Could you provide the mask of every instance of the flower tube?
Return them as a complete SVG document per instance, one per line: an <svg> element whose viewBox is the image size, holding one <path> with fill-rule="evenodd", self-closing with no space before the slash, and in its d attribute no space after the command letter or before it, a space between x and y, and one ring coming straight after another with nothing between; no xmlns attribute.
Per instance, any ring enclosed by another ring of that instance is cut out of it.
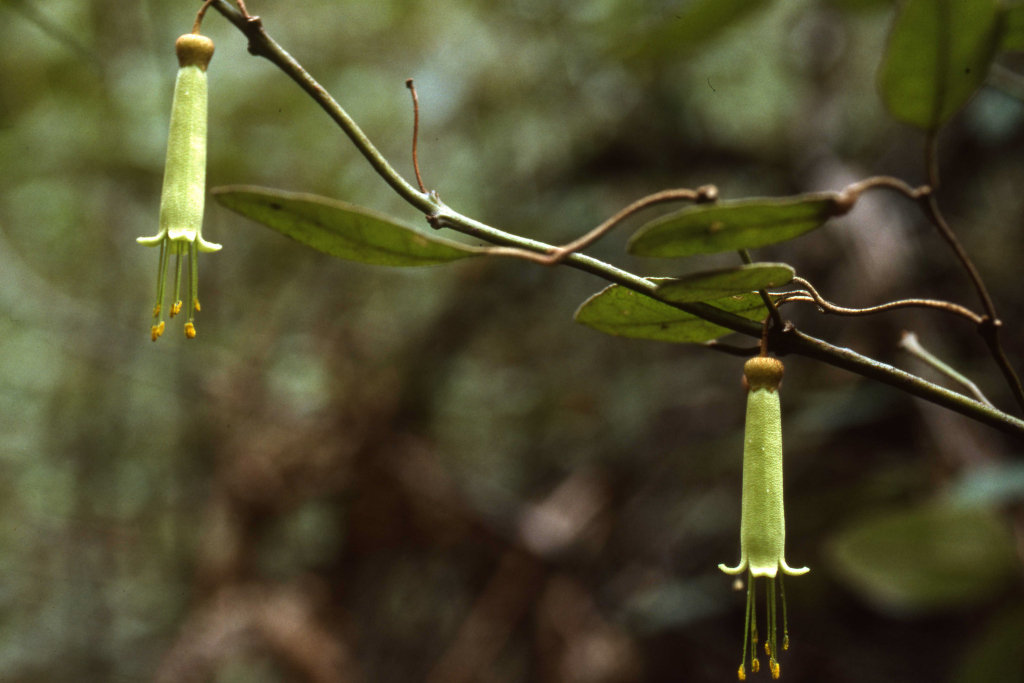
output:
<svg viewBox="0 0 1024 683"><path fill-rule="evenodd" d="M179 66L173 100L157 236L136 239L142 245L160 248L156 303L153 310L152 340L156 341L165 330L162 316L167 267L171 255L175 256L174 298L169 312L172 318L181 311L180 289L184 256L188 257L187 299L188 303L187 321L184 330L187 338L195 338L194 313L199 311L197 251L211 252L221 250L221 245L205 241L201 234L205 195L207 124L207 67L213 55L215 45L209 38L196 34L187 34L178 38L175 45Z"/></svg>

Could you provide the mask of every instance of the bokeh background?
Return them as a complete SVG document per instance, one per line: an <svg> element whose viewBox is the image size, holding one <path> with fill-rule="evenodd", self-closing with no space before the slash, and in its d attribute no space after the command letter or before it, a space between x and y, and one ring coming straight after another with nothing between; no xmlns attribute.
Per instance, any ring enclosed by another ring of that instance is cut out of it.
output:
<svg viewBox="0 0 1024 683"><path fill-rule="evenodd" d="M485 259L427 269L387 270L329 259L210 203L203 234L225 248L201 259L199 337L187 344L176 321L156 345L148 340L157 255L134 237L155 234L178 35L189 30L198 1L1 0L0 13L0 681L364 681L612 683L734 680L742 641L744 595L715 566L737 560L743 413L740 360L705 349L607 337L571 322L574 309L605 284L580 271ZM426 183L458 211L504 229L555 243L569 240L640 196L663 188L715 183L725 198L831 189L879 172L923 183L921 134L886 117L874 81L896 6L885 0L500 0L249 0L271 34L335 95L392 162L410 178L411 105L403 80L415 77L422 109L419 157ZM1024 681L1024 603L1019 506L1024 494L1021 444L950 412L817 362L789 357L783 392L789 561L813 571L787 583L792 647L780 660L790 681ZM271 64L248 55L242 35L213 11L203 29L218 45L210 75L209 185L254 184L332 196L426 225L374 172L323 112ZM1024 368L1024 303L1020 266L1024 237L1024 106L1005 72L1002 88L985 87L943 132L941 205L989 284L1003 319L1010 359ZM834 302L859 307L906 296L942 297L977 308L968 280L916 207L885 192L868 195L847 218L755 257L789 262ZM896 346L904 328L975 381L998 406L1014 413L1012 398L971 326L930 312L897 312L866 319L827 318L805 303L785 311L802 329L947 384ZM664 263L624 255L628 226L591 248L592 254L644 275L675 275L736 260L728 256ZM1004 55L1000 64L1020 72L1024 63Z"/></svg>

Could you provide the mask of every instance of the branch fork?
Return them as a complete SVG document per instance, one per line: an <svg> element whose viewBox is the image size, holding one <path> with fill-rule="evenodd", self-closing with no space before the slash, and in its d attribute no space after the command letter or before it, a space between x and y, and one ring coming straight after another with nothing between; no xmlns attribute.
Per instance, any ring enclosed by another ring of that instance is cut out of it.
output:
<svg viewBox="0 0 1024 683"><path fill-rule="evenodd" d="M225 0L212 0L212 6L236 26L249 40L249 53L268 59L299 85L339 126L382 178L405 200L424 213L432 228L448 227L499 246L491 254L521 257L547 265L562 263L657 300L656 283L577 252L597 239L617 224L616 216L573 243L558 247L502 231L452 211L439 202L436 195L410 185L387 161L348 114L302 66L267 34L259 18L236 10ZM875 360L802 333L787 322L779 331L775 348L784 353L792 353L815 359L886 384L960 413L1024 440L1024 421L972 399ZM847 196L847 201L855 202L859 192L875 187L887 187L918 201L926 200L930 216L970 273L984 305L986 315L992 322L981 327L989 347L1014 390L1020 404L1024 408L1024 392L1001 347L998 336L998 317L977 272L942 218L931 189L912 188L897 179L883 181L875 179L862 188L854 187ZM734 331L759 339L763 328L760 324L704 304L664 302L677 308ZM711 191L676 190L671 192L693 194L679 199L712 201ZM937 174L931 174L929 188L938 187Z"/></svg>

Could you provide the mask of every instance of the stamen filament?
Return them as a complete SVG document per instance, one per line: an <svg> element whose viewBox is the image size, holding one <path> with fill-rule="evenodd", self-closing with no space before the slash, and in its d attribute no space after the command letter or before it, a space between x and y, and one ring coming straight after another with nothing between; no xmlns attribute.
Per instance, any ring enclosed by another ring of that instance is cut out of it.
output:
<svg viewBox="0 0 1024 683"><path fill-rule="evenodd" d="M771 671L771 678L778 678L778 662L775 658L775 655L778 651L778 644L777 640L778 628L776 623L778 619L777 608L775 600L775 580L773 576L768 579L768 638L765 642L765 649L768 653L768 667Z"/></svg>
<svg viewBox="0 0 1024 683"><path fill-rule="evenodd" d="M188 320L191 323L194 319L194 313L199 310L198 301L198 250L196 242L189 243L189 258L190 274L188 292L189 307Z"/></svg>
<svg viewBox="0 0 1024 683"><path fill-rule="evenodd" d="M175 244L176 262L176 267L174 287L174 301L170 313L170 317L174 317L181 309L182 303L180 299L180 288L182 268L182 257L181 244Z"/></svg>
<svg viewBox="0 0 1024 683"><path fill-rule="evenodd" d="M157 319L161 318L164 282L165 278L165 257L167 245L166 240L162 240L160 245L160 249L158 266L157 287L157 298L154 310L154 318Z"/></svg>
<svg viewBox="0 0 1024 683"><path fill-rule="evenodd" d="M783 650L788 650L789 646L788 625L788 621L786 599L784 584L783 572L779 572L779 581L782 601L783 615L784 629Z"/></svg>
<svg viewBox="0 0 1024 683"><path fill-rule="evenodd" d="M750 632L752 644L751 649L752 671L756 673L759 669L759 664L757 648L759 638L758 637L756 610L756 582L752 574L748 573L750 604Z"/></svg>
<svg viewBox="0 0 1024 683"><path fill-rule="evenodd" d="M185 334L188 339L193 339L196 335L194 324L194 313L196 309L198 276L197 261L197 246L194 241L189 244L189 268L190 272L188 282L187 293L189 304L188 319L184 327Z"/></svg>
<svg viewBox="0 0 1024 683"><path fill-rule="evenodd" d="M751 591L752 589L752 580L748 584L747 598L745 614L744 641L741 662L739 669L739 680L745 680L744 665L748 655L748 650L750 630L752 599ZM752 671L756 671L752 664Z"/></svg>
<svg viewBox="0 0 1024 683"><path fill-rule="evenodd" d="M153 310L154 318L154 323L151 330L151 338L154 342L161 336L164 330L164 324L162 318L162 304L165 292L166 271L169 257L167 240L165 239L160 242L160 250L157 283L157 296L156 303Z"/></svg>
<svg viewBox="0 0 1024 683"><path fill-rule="evenodd" d="M770 659L769 664L771 672L773 678L778 678L779 672L778 664L776 659L777 649L777 606L775 586L775 578L771 576L768 580L769 638L771 645L769 653ZM766 650L768 650L768 641L766 641Z"/></svg>

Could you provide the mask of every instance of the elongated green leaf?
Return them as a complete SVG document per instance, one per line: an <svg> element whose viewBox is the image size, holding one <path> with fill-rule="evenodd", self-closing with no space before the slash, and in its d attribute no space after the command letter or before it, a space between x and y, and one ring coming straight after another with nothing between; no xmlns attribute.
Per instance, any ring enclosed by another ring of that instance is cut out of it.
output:
<svg viewBox="0 0 1024 683"><path fill-rule="evenodd" d="M837 575L862 596L886 611L908 613L967 605L991 598L1006 586L1019 571L1011 533L1001 516L988 508L961 508L940 504L931 504L919 508L876 516L855 525L840 534L830 545L831 563Z"/></svg>
<svg viewBox="0 0 1024 683"><path fill-rule="evenodd" d="M248 186L230 186L213 189L212 193L215 199L226 208L264 224L284 235L324 253L343 259L369 264L391 266L422 266L439 264L475 255L477 251L471 247L424 234L383 214L336 200L316 196Z"/></svg>
<svg viewBox="0 0 1024 683"><path fill-rule="evenodd" d="M1005 15L1005 22L1002 42L999 49L1006 51L1020 51L1024 50L1024 5L1018 5L1006 10Z"/></svg>
<svg viewBox="0 0 1024 683"><path fill-rule="evenodd" d="M756 248L792 239L821 226L830 218L846 212L849 206L840 201L838 193L817 193L784 198L760 198L726 201L715 204L690 206L647 223L629 240L628 249L633 255L653 257L679 257Z"/></svg>
<svg viewBox="0 0 1024 683"><path fill-rule="evenodd" d="M997 0L908 0L896 20L879 74L879 84L886 107L896 119L925 130L935 130L959 110L984 82L1002 35L1002 17Z"/></svg>
<svg viewBox="0 0 1024 683"><path fill-rule="evenodd" d="M666 300L680 303L691 302L703 302L730 296L747 293L751 291L783 286L790 282L795 275L794 269L786 264L776 263L755 263L731 268L696 273L677 279L664 282L658 289L658 296Z"/></svg>
<svg viewBox="0 0 1024 683"><path fill-rule="evenodd" d="M577 309L574 320L609 335L678 343L699 343L719 338L733 331L714 324L662 302L617 285L613 285L592 296ZM707 302L715 307L752 320L760 320L767 316L767 311L759 295L755 291L735 297L728 297ZM663 282L668 279L650 278L656 282Z"/></svg>

